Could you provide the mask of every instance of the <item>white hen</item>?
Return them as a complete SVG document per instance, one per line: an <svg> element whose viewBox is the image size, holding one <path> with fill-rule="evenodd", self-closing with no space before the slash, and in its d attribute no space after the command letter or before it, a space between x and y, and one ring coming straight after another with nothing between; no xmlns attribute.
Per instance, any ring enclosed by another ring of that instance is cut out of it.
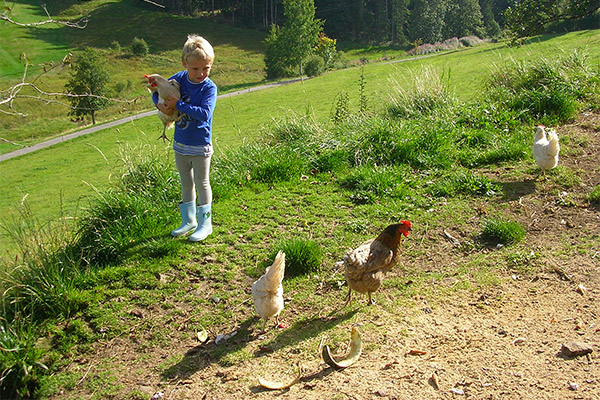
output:
<svg viewBox="0 0 600 400"><path fill-rule="evenodd" d="M262 332L265 332L265 327L268 319L275 317L277 322L280 313L284 307L282 280L283 280L285 268L285 252L279 251L273 263L259 279L252 284L252 294L256 311L263 320Z"/></svg>
<svg viewBox="0 0 600 400"><path fill-rule="evenodd" d="M164 100L171 96L171 95L177 98L181 98L180 91L180 84L176 81L174 79L168 80L157 74L153 74L151 75L144 75L148 80L147 88L153 93L158 91L158 103L164 104ZM177 110L171 115L164 114L162 111L158 110L157 114L163 125L162 135L158 139L168 140L166 133L166 129L172 127L174 123L180 120L183 115Z"/></svg>
<svg viewBox="0 0 600 400"><path fill-rule="evenodd" d="M539 167L540 167L544 176L547 169L555 168L558 164L560 148L558 136L555 131L549 129L547 135L544 124L537 127L537 131L533 145L533 154Z"/></svg>

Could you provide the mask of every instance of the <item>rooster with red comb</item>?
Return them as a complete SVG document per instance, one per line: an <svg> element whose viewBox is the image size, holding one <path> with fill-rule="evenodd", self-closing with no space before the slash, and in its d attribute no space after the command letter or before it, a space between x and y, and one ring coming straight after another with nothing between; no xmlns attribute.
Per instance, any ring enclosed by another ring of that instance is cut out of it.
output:
<svg viewBox="0 0 600 400"><path fill-rule="evenodd" d="M345 306L350 303L351 299L352 290L362 293L368 293L368 304L374 304L371 294L378 290L385 277L386 273L394 267L400 259L400 248L403 238L408 236L412 228L411 221L403 220L398 224L392 224L385 228L376 238L368 240L355 249L350 251L345 255L342 263L345 269L345 276L349 289Z"/></svg>

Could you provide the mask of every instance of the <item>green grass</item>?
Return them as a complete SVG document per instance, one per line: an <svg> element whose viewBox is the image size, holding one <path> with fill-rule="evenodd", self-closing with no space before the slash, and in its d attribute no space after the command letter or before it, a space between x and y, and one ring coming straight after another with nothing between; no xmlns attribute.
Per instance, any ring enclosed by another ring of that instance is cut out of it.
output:
<svg viewBox="0 0 600 400"><path fill-rule="evenodd" d="M517 222L505 219L500 217L488 218L483 222L482 233L481 235L484 240L492 244L514 245L522 241L526 233L524 228Z"/></svg>
<svg viewBox="0 0 600 400"><path fill-rule="evenodd" d="M16 207L25 197L36 215L42 220L54 219L61 210L68 216L77 216L81 207L87 204L86 198L94 195L94 187L100 189L106 188L118 162L119 146L124 143L134 145L145 143L169 151L168 146L155 141L159 135L161 126L156 118L150 117L109 129L40 151L0 163L0 171L5 178L0 183L0 189L4 195L0 199L1 221L9 221L17 216ZM351 68L334 72L304 82L223 99L218 102L214 123L214 140L217 156L225 157L229 150L265 135L265 128L292 111L297 115L309 114L318 122L328 121L337 96L342 91L348 92L350 100L349 109L353 111L358 108L358 89L359 69ZM488 69L495 63L508 62L536 54L540 57L547 56L550 52L561 53L571 46L585 49L598 38L597 30L550 37L515 49L496 44L468 49L462 52L396 64L368 64L364 69L370 108L375 112L382 109L388 99L390 76L397 82L411 82L410 73L422 71L424 64L437 69L447 79L446 90L462 100L477 98L473 92L482 93L477 81L483 86ZM466 148L463 157L470 159L476 165L521 157L519 141L526 139L515 137L516 142L508 142L503 146L483 153L475 160ZM488 132L483 138L474 137L472 133L465 132L463 137L475 146L478 141L491 139ZM509 128L516 122L490 119L486 124ZM460 118L483 120L479 117L483 110L473 110ZM337 162L345 163L343 152L334 152L332 156L340 158ZM592 66L599 58L599 54L592 52L589 61ZM326 153L317 164L331 162ZM504 138L499 130L495 140ZM454 91L457 84L461 85L460 90ZM444 66L452 63L452 70ZM0 237L4 244L7 239ZM474 66L480 68L474 72Z"/></svg>
<svg viewBox="0 0 600 400"><path fill-rule="evenodd" d="M208 350L207 359L224 367L255 361L258 350L247 342L255 322L247 296L250 282L262 273L278 249L289 251L290 271L302 271L286 282L286 295L292 298L283 316L293 322L293 329L271 335L268 344L277 351L296 353L314 350L322 333L343 339L336 327L356 322L359 308L371 320L379 312L392 319L398 306L410 304L415 294L430 296L435 283L453 275L461 282L443 293L498 284L497 266L510 265L529 270L534 260L522 256L529 248L520 242L525 233L520 225L502 218L483 220L476 205L507 207L496 182L472 168L483 166L490 170L530 162L531 122L519 109L507 109L502 102L489 103L485 97L472 97L467 105L453 93L451 75L440 89L458 100L431 108L414 101L413 91L400 98L410 103L402 115L391 115L382 94L367 85L370 105L366 113L357 111L359 69L348 69L300 83L234 99L265 118L264 105L280 105L302 111L282 119L283 107L270 128L238 136L239 142L218 136L212 174L215 233L199 246L168 236L169 227L177 225L178 184L169 146L156 141L150 131L158 126L155 118L138 121L2 163L0 169L11 179L20 179L25 170L31 174L18 183L29 190L2 204L3 222L14 219L7 229L13 236L17 257L2 258L1 273L3 347L28 350L0 358L11 378L5 382L30 395L35 391L51 396L75 381L64 372L65 362L90 350L91 343L129 335L143 335L144 340L132 344L135 353L147 353L193 332L165 334L165 329L190 324L191 329L205 328L212 332L229 332L234 326L242 340ZM314 310L325 313L337 308L343 285L343 273L333 267L348 250L400 218L414 221L414 231L404 244L403 270L376 293L381 308L362 310L358 304L330 319L315 316ZM412 265L436 243L428 231L449 221L459 228L482 220L483 237L512 246L511 253L493 252L465 239L460 248L464 262L442 269L438 265L422 271ZM80 389L97 397L119 397L119 369L102 362L101 371L83 380ZM331 106L313 106L341 81L343 90L356 89L346 119L330 122ZM202 366L188 354L169 357L158 366L162 378L170 380L192 374ZM83 176L104 178L89 182L100 187L83 211L71 197L83 195L76 186ZM49 335L54 343L46 354L50 371L45 373L33 344L37 335ZM440 87L440 80L406 76L404 80L421 94ZM364 71L367 80L391 66L369 64ZM62 205L51 203L53 193L60 193L65 186L72 185ZM28 193L23 212L17 215L12 208ZM39 223L57 216L63 209L61 223ZM14 193L11 181L1 188L3 193ZM153 318L139 317L152 308ZM30 370L22 375L21 365ZM41 186L46 197L37 194Z"/></svg>
<svg viewBox="0 0 600 400"><path fill-rule="evenodd" d="M600 205L600 185L596 185L587 196L588 201L596 205Z"/></svg>

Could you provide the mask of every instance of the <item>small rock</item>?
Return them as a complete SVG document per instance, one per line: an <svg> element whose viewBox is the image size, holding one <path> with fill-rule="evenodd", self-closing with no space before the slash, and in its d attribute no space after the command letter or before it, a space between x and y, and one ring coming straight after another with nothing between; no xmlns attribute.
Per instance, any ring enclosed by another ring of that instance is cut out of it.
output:
<svg viewBox="0 0 600 400"><path fill-rule="evenodd" d="M159 400L163 398L164 397L164 393L160 392L157 392L153 394L152 399L153 400Z"/></svg>
<svg viewBox="0 0 600 400"><path fill-rule="evenodd" d="M582 356L593 352L593 348L588 343L574 341L566 344L563 344L561 350L562 353L567 356L572 357Z"/></svg>
<svg viewBox="0 0 600 400"><path fill-rule="evenodd" d="M448 391L454 394L461 395L465 395L464 390L457 388L452 388Z"/></svg>
<svg viewBox="0 0 600 400"><path fill-rule="evenodd" d="M575 383L571 382L571 384L570 382L568 386L569 388L569 389L574 391L578 390L579 386L577 383Z"/></svg>
<svg viewBox="0 0 600 400"><path fill-rule="evenodd" d="M526 338L522 337L518 337L520 338L516 338L512 343L514 345L520 344L526 341Z"/></svg>

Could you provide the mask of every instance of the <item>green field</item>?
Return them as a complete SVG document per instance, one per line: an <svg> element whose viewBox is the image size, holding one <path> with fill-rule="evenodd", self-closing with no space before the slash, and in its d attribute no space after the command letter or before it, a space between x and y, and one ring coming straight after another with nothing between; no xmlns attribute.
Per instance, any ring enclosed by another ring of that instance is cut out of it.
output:
<svg viewBox="0 0 600 400"><path fill-rule="evenodd" d="M219 99L214 119L215 154L212 166L214 234L198 244L168 234L178 223L179 184L169 144L157 140L163 125L152 115L0 163L0 287L1 297L0 333L2 388L38 398L146 399L158 390L185 398L258 395L255 373L300 360L313 377L292 389L330 398L366 365L375 375L393 374L391 381L411 369L420 370L418 388L412 380L398 379L412 388L384 387L396 398L414 398L412 390L442 393L426 383L432 371L442 371L444 387L455 382L475 381L491 357L476 344L467 352L461 335L469 333L473 344L492 337L512 367L491 386L464 384L472 398L499 397L516 387L537 390L511 374L530 364L532 352L521 351L522 364L515 364L514 346L505 346L527 327L527 351L532 334L559 347L566 331L573 331L573 298L584 299L575 289L578 283L597 288L598 229L594 222L598 209L598 110L600 106L600 30L532 38L518 48L496 43L404 61L379 48L369 50L369 59L393 58L395 62L370 62L290 84ZM59 2L63 17L91 12L99 22L132 10L140 12L114 25L91 26L84 32L51 36L55 49L94 45L106 53L119 80L132 80L156 61L164 74L177 69L178 47L195 20L158 14L123 1L64 1ZM348 308L341 304L347 290L343 269L336 265L347 251L400 219L413 221L413 230L402 246L402 260L374 294L378 304L364 307L365 296L356 294ZM215 78L225 93L262 83L260 41L240 31L226 41L233 28L210 26L218 39ZM284 330L272 328L261 337L250 294L250 284L262 274L278 249L286 250ZM365 344L359 365L329 375L319 355L323 341L342 343L350 326L360 326ZM114 58L109 41L131 39L141 24L156 26L167 19L178 26L176 45L148 27L144 32L154 48L149 59ZM536 124L556 125L561 141L561 163L542 178L530 150ZM59 123L32 118L26 123L45 132L26 138L31 143L67 132ZM553 377L539 378L553 398L571 392L559 367ZM567 363L552 351L537 352L541 345L533 340L531 351L553 363ZM595 385L583 363L573 373L573 381ZM411 346L429 342L427 357L406 356ZM3 134L21 140L26 130L13 121ZM457 365L483 359L471 372L452 375ZM357 398L373 397L373 385L357 387ZM540 318L561 329L532 329ZM217 335L236 332L233 339L217 346ZM457 345L442 355L439 338ZM598 304L586 297L591 321ZM256 45L245 72L244 52ZM510 80L485 85L496 75ZM205 331L210 340L200 344L198 333ZM561 314L556 314L554 299L561 298ZM539 310L544 297L553 310ZM447 341L440 328L458 336ZM145 91L139 81L129 93ZM34 48L43 41L41 35L29 43ZM504 318L507 309L519 318Z"/></svg>
<svg viewBox="0 0 600 400"><path fill-rule="evenodd" d="M4 221L17 215L16 208L25 196L35 215L42 220L52 220L61 210L68 215L75 215L80 207L85 204L85 198L94 194L93 187L104 188L110 182L111 174L118 174L119 148L124 144L134 145L144 143L168 150L168 145L156 141L162 127L157 118L149 117L96 133L40 151L2 162L0 172L4 178L0 184L0 212ZM437 69L445 76L449 89L464 102L476 99L482 91L486 77L493 71L494 66L515 61L531 62L532 56L552 58L576 49L588 54L593 65L600 63L600 31L585 31L550 37L537 38L520 48L511 48L502 43L490 44L457 52L404 62L367 64L364 69L368 102L374 110L380 109L387 101L395 86L411 81L413 75L427 66ZM221 153L246 141L259 140L273 121L291 115L310 115L319 121L328 121L337 97L343 92L347 92L353 105L358 103L358 83L361 71L359 66L329 73L306 81L235 96L218 101L213 127L216 158Z"/></svg>

